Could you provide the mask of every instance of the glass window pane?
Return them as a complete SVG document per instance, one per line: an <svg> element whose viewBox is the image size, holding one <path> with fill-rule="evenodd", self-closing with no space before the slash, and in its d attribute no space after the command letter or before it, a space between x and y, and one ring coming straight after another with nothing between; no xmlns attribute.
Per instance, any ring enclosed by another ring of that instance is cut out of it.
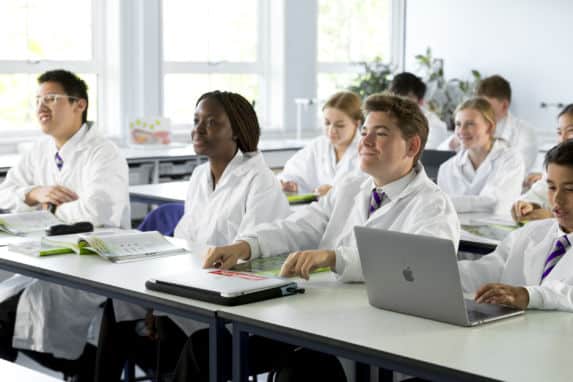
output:
<svg viewBox="0 0 573 382"><path fill-rule="evenodd" d="M37 128L37 122L35 112L35 98L38 86L37 81L38 74L2 74L0 77L0 131L15 131L23 129L33 129ZM79 74L79 76L85 80L88 85L89 108L88 109L88 120L95 120L97 116L97 76L94 74Z"/></svg>
<svg viewBox="0 0 573 382"><path fill-rule="evenodd" d="M14 0L0 2L0 60L91 60L92 54L92 33L91 0Z"/></svg>
<svg viewBox="0 0 573 382"><path fill-rule="evenodd" d="M347 90L350 86L354 84L354 81L358 74L352 73L319 73L317 80L318 84L317 93L319 104L321 104L327 100L330 96L339 91L343 90Z"/></svg>
<svg viewBox="0 0 573 382"><path fill-rule="evenodd" d="M318 62L347 62L370 61L378 55L385 60L389 60L391 49L390 42L391 24L391 0L319 0L318 35Z"/></svg>
<svg viewBox="0 0 573 382"><path fill-rule="evenodd" d="M257 0L163 0L163 38L164 60L173 61L214 62L220 61L239 62L257 62Z"/></svg>
<svg viewBox="0 0 573 382"><path fill-rule="evenodd" d="M259 97L259 76L251 74L167 74L164 78L164 113L166 117L170 118L173 124L191 124L193 120L196 100L203 94L209 91L217 90L231 91L236 92L242 95L248 100L255 103L255 109L260 117L260 113L257 106Z"/></svg>

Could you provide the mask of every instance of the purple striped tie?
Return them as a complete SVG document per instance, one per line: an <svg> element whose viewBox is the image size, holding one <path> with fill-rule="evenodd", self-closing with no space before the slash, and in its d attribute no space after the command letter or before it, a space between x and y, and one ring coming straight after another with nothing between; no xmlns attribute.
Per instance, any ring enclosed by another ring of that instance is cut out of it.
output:
<svg viewBox="0 0 573 382"><path fill-rule="evenodd" d="M385 195L385 194L381 189L375 188L372 191L371 195L369 208L369 212L368 216L372 215L382 204L383 199Z"/></svg>
<svg viewBox="0 0 573 382"><path fill-rule="evenodd" d="M59 152L56 152L55 157L55 162L58 169L59 170L61 170L63 166L64 163L62 158L59 154Z"/></svg>
<svg viewBox="0 0 573 382"><path fill-rule="evenodd" d="M569 240L566 235L562 235L564 236L559 237L555 243L551 252L546 260L541 278L541 283L546 278L566 252L571 245Z"/></svg>

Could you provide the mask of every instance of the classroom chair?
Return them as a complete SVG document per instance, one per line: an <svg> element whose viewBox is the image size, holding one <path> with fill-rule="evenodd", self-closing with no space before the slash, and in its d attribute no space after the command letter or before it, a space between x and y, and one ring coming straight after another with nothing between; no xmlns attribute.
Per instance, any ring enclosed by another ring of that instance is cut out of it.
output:
<svg viewBox="0 0 573 382"><path fill-rule="evenodd" d="M144 219L137 229L141 231L157 231L166 236L173 236L174 230L184 213L184 203L167 203L161 205L149 213Z"/></svg>

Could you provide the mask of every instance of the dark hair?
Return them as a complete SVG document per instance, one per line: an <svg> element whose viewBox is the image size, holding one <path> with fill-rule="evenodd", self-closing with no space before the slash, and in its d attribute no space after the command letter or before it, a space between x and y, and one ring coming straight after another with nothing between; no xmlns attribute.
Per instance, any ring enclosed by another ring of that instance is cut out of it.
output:
<svg viewBox="0 0 573 382"><path fill-rule="evenodd" d="M87 114L89 102L88 100L87 85L84 81L75 74L69 71L61 69L48 71L40 75L37 80L40 85L47 82L55 82L62 86L66 95L86 100L86 107L82 115L82 123L87 122ZM70 103L75 101L73 99L69 99Z"/></svg>
<svg viewBox="0 0 573 382"><path fill-rule="evenodd" d="M252 105L244 97L239 94L235 93L217 90L217 91L208 92L200 96L197 101L196 106L203 100L209 98L214 99L221 104L230 121L233 133L237 138L237 144L241 152L250 152L257 151L258 143L260 136L260 127L256 113Z"/></svg>
<svg viewBox="0 0 573 382"><path fill-rule="evenodd" d="M426 86L421 78L409 72L403 72L396 75L392 80L389 89L394 94L402 96L408 96L413 93L418 100L419 101L424 98L426 91Z"/></svg>
<svg viewBox="0 0 573 382"><path fill-rule="evenodd" d="M547 169L548 165L553 163L554 164L570 167L573 167L573 140L566 140L552 148L546 153L544 163L545 169Z"/></svg>
<svg viewBox="0 0 573 382"><path fill-rule="evenodd" d="M573 104L568 104L561 110L557 117L558 118L559 118L564 115L569 115L573 116Z"/></svg>
<svg viewBox="0 0 573 382"><path fill-rule="evenodd" d="M409 139L417 135L421 138L421 145L420 150L414 159L414 163L417 162L425 146L429 132L428 121L417 104L410 100L402 97L384 94L373 94L365 99L363 108L366 115L371 112L379 111L388 113L397 120L397 125L405 139Z"/></svg>
<svg viewBox="0 0 573 382"><path fill-rule="evenodd" d="M511 103L511 88L510 84L506 79L499 75L492 75L492 76L485 78L480 81L476 90L476 94L479 96L494 98L500 100L507 100Z"/></svg>
<svg viewBox="0 0 573 382"><path fill-rule="evenodd" d="M355 93L348 91L342 91L336 93L329 98L325 103L322 109L331 108L337 109L343 112L347 115L352 119L358 121L363 122L364 118L361 107L361 101L360 97Z"/></svg>

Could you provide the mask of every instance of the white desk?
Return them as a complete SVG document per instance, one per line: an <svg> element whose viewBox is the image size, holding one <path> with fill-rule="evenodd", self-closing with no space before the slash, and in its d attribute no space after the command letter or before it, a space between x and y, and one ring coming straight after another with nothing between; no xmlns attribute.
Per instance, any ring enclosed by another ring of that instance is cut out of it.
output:
<svg viewBox="0 0 573 382"><path fill-rule="evenodd" d="M239 361L245 359L244 347L245 333L254 333L378 366L429 379L457 381L467 380L542 381L573 381L573 364L569 361L573 343L573 313L528 311L524 316L500 321L474 328L465 328L377 309L368 304L365 286L358 284L339 285L333 281L327 281L327 275L313 275L316 280L304 284L308 291L304 294L237 307L221 307L219 316L234 323L234 365L239 366L234 371L234 380L240 380L239 376L245 371L240 367L247 364Z"/></svg>
<svg viewBox="0 0 573 382"><path fill-rule="evenodd" d="M216 315L218 305L147 290L145 286L145 282L162 274L169 274L183 272L187 269L192 269L198 266L200 260L198 255L181 255L121 264L114 264L96 255L58 255L46 257L35 257L11 252L3 246L0 250L0 269L22 274L50 282L95 293L112 298L126 301L143 306L208 323L210 327L211 343L218 344L218 334L223 325ZM220 350L215 346L209 349L211 356L211 381L219 381L220 377L217 363L220 358Z"/></svg>
<svg viewBox="0 0 573 382"><path fill-rule="evenodd" d="M41 373L14 363L8 362L0 358L0 375L3 381L31 382L61 382L61 380L55 378Z"/></svg>
<svg viewBox="0 0 573 382"><path fill-rule="evenodd" d="M185 203L185 201L188 189L189 183L188 181L176 181L171 182L143 185L135 185L129 187L130 199L133 202L138 202L152 204L159 204L177 202Z"/></svg>

